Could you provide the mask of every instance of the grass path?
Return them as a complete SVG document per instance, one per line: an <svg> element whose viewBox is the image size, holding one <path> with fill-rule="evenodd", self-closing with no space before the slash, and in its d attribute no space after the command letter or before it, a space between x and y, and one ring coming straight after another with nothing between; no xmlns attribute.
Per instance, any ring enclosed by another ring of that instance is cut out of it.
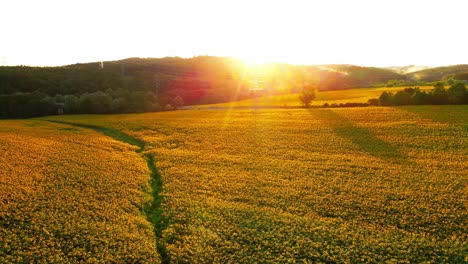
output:
<svg viewBox="0 0 468 264"><path fill-rule="evenodd" d="M169 255L162 237L162 233L167 225L167 219L164 219L162 205L163 198L160 194L163 188L161 176L155 164L155 158L153 153L144 153L146 143L142 140L122 132L118 130L101 126L54 120L47 120L48 122L63 124L82 128L91 129L119 141L139 147L136 152L141 154L142 158L146 160L148 168L151 172L150 179L152 201L143 206L143 211L148 219L154 225L154 230L157 240L157 249L161 257L162 263L170 263Z"/></svg>

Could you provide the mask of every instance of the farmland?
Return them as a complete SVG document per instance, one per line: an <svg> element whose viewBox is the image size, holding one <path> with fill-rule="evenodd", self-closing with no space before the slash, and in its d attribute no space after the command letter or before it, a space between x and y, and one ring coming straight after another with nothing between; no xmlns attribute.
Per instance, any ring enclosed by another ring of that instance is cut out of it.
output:
<svg viewBox="0 0 468 264"><path fill-rule="evenodd" d="M112 261L121 262L160 263L160 258L156 251L156 240L153 232L153 228L140 208L150 200L148 176L149 172L144 160L135 151L137 147L122 143L90 130L36 120L13 121L8 120L0 122L0 218L0 263L76 263L80 262L103 263Z"/></svg>
<svg viewBox="0 0 468 264"><path fill-rule="evenodd" d="M312 103L313 106L321 106L326 103L330 104L359 103L367 103L369 99L377 98L385 91L390 92L394 92L402 90L407 87L383 87L381 88L361 88L349 89L345 91L320 91L316 93L316 98ZM298 94L296 93L266 96L260 98L256 98L225 103L202 105L187 107L188 109L233 108L260 107L300 107L301 103L298 99ZM431 90L433 86L423 86L419 88L424 91Z"/></svg>
<svg viewBox="0 0 468 264"><path fill-rule="evenodd" d="M163 213L166 220L161 237L169 255L165 260L175 263L194 262L224 263L229 262L384 262L412 263L417 262L466 262L468 254L468 191L467 187L468 173L468 108L464 106L382 107L327 109L197 110L128 115L47 117L56 120L106 127L121 131L146 142L144 152L155 155L155 163L163 182Z"/></svg>

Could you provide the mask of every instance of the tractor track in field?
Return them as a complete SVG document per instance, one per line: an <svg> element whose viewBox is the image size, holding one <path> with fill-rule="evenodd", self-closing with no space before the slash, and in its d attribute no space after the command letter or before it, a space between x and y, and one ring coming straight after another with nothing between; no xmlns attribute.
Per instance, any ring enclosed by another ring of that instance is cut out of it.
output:
<svg viewBox="0 0 468 264"><path fill-rule="evenodd" d="M49 122L56 123L93 130L119 141L138 147L136 151L146 162L149 170L150 170L150 181L152 201L142 206L142 211L153 226L153 230L156 238L158 254L161 256L161 260L163 264L170 263L170 256L168 253L162 234L168 223L168 221L163 213L162 203L164 198L160 193L161 193L163 186L162 179L158 169L155 164L155 157L153 153L144 153L146 142L140 139L127 134L118 130L106 127L94 125L63 121L53 120L45 120Z"/></svg>

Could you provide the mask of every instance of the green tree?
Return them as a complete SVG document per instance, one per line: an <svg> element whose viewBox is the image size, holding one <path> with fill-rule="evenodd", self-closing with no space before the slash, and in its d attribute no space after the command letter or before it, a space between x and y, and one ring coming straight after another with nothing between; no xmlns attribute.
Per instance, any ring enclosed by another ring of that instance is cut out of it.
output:
<svg viewBox="0 0 468 264"><path fill-rule="evenodd" d="M434 104L448 104L449 100L448 99L448 95L443 84L444 83L439 82L434 85L434 88L431 93L431 103Z"/></svg>
<svg viewBox="0 0 468 264"><path fill-rule="evenodd" d="M393 94L390 92L385 91L379 96L380 105L385 106L393 105L392 104Z"/></svg>
<svg viewBox="0 0 468 264"><path fill-rule="evenodd" d="M65 113L68 114L75 114L80 113L80 98L74 95L65 95L63 101L65 105L64 110Z"/></svg>
<svg viewBox="0 0 468 264"><path fill-rule="evenodd" d="M84 113L97 114L102 114L109 113L111 112L112 98L112 97L108 95L101 91L97 91L99 92L81 94L79 104L80 104L81 110Z"/></svg>
<svg viewBox="0 0 468 264"><path fill-rule="evenodd" d="M312 101L313 100L314 100L316 96L316 91L315 93L316 88L312 85L308 84L302 87L302 90L299 96L299 100L300 100L304 108L309 108Z"/></svg>
<svg viewBox="0 0 468 264"><path fill-rule="evenodd" d="M425 91L422 91L418 88L416 88L411 98L413 104L418 105L426 104L427 102L428 95L427 94Z"/></svg>
<svg viewBox="0 0 468 264"><path fill-rule="evenodd" d="M465 99L468 95L468 91L463 83L459 82L455 83L456 84L451 85L447 92L448 94L448 99L450 104L463 104L465 100Z"/></svg>
<svg viewBox="0 0 468 264"><path fill-rule="evenodd" d="M406 90L404 91L400 91L396 92L396 93L393 97L393 101L394 105L410 105L412 102L410 93L407 93Z"/></svg>

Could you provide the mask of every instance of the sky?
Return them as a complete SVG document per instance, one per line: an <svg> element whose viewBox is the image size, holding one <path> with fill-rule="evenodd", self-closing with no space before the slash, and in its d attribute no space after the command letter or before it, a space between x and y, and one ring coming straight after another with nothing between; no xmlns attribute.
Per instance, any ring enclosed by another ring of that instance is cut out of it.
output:
<svg viewBox="0 0 468 264"><path fill-rule="evenodd" d="M251 63L281 62L295 64L350 64L379 67L412 65L429 66L441 66L468 63L467 34L468 17L465 12L468 2L464 0L288 0L281 1L243 0L228 1L220 0L70 0L1 0L0 5L0 65L58 66L77 63L124 59L130 57L164 57L169 56L190 57L204 55L235 57Z"/></svg>

